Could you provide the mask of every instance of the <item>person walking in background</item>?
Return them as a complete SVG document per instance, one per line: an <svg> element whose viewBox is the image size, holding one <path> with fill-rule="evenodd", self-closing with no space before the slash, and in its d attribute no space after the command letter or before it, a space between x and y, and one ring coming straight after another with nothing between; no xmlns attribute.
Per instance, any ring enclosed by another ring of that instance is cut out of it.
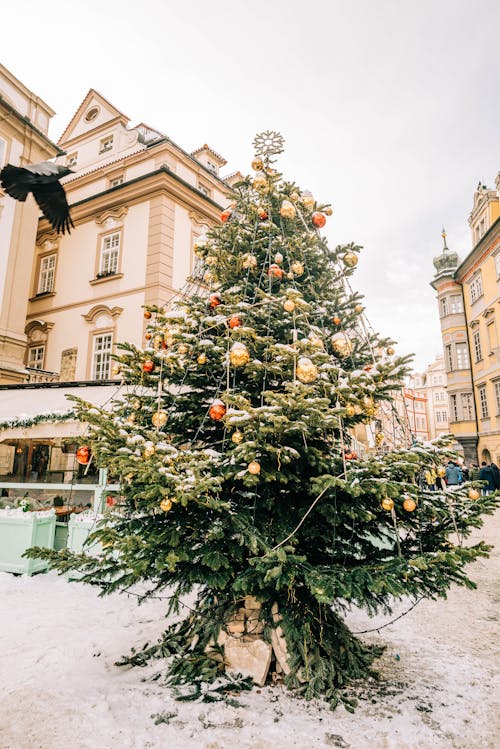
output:
<svg viewBox="0 0 500 749"><path fill-rule="evenodd" d="M479 466L476 462L471 465L470 473L469 471L469 477L470 481L476 481L480 480L480 473Z"/></svg>
<svg viewBox="0 0 500 749"><path fill-rule="evenodd" d="M500 489L500 470L496 464L492 462L490 465L493 475L493 481L495 490L496 490Z"/></svg>
<svg viewBox="0 0 500 749"><path fill-rule="evenodd" d="M479 476L480 480L485 481L486 485L482 489L482 494L488 494L495 491L494 473L491 467L487 465L484 460L481 464L481 468L479 472Z"/></svg>
<svg viewBox="0 0 500 749"><path fill-rule="evenodd" d="M460 485L461 473L459 466L455 462L450 459L447 465L445 474L446 482L449 487L456 486Z"/></svg>

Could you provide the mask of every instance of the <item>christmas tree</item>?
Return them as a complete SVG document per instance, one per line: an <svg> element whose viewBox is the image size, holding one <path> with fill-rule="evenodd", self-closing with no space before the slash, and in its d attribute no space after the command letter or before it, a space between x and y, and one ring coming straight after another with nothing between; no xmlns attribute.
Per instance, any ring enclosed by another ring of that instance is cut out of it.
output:
<svg viewBox="0 0 500 749"><path fill-rule="evenodd" d="M254 176L243 179L232 188L231 205L221 216L222 222L196 243L197 262L186 294L167 307L146 308L147 330L144 349L123 343L117 361L123 380L111 411L78 402L79 416L90 425L89 442L94 460L122 484L123 506L105 518L90 538L103 546L98 555L44 552L59 571L79 567L84 581L100 585L104 592L139 589L142 597L164 593L169 613L180 610L184 617L165 631L157 642L123 660L141 665L153 657L166 656L166 678L186 696L197 696L211 682L213 695L249 684L237 676L242 654L257 660L262 671L253 678L263 684L269 663L289 687L308 697L322 696L335 705L349 680L366 678L382 648L365 644L350 632L342 615L353 604L370 612L389 611L395 599L444 596L452 582L472 587L463 566L489 551L483 543L467 547L462 541L495 506L496 496L483 496L471 485L456 492L432 491L421 482L426 471L442 472L443 454L439 447L416 445L387 454L380 432L372 453L362 459L353 452L353 429L374 420L378 408L401 383L409 360L396 356L390 340L373 333L365 318L361 298L349 285L361 248L354 244L330 249L319 231L333 211L276 171L276 157L283 149L280 135L269 131L255 138ZM186 613L180 598L194 591L196 598Z"/></svg>

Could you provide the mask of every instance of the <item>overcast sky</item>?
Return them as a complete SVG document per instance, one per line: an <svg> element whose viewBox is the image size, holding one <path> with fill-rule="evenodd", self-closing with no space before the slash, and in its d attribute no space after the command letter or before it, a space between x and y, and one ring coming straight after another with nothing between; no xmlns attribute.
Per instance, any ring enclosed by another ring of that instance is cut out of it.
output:
<svg viewBox="0 0 500 749"><path fill-rule="evenodd" d="M441 227L446 225L449 246L463 257L472 248L467 220L478 180L492 187L500 166L500 1L488 0L305 0L176 0L71 0L23 0L2 6L1 63L57 111L50 133L56 141L91 86L131 118L131 125L141 121L160 129L189 152L205 142L228 159L227 171L249 172L254 133L267 129L279 130L286 138L286 152L278 163L287 177L335 208L325 230L331 244L355 241L365 247L351 285L366 295L367 316L376 330L399 341L398 352L415 352L415 367L420 370L442 350L434 291L428 285L434 273L432 258L442 250Z"/></svg>

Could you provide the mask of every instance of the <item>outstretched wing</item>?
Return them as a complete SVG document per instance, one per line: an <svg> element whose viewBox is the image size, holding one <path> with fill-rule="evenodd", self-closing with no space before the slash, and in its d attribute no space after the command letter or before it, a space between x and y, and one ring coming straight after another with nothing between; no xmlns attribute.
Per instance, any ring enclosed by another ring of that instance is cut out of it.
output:
<svg viewBox="0 0 500 749"><path fill-rule="evenodd" d="M3 188L10 196L19 201L24 202L28 194L32 188L32 184L33 176L28 173L24 168L7 164L0 173L0 181Z"/></svg>
<svg viewBox="0 0 500 749"><path fill-rule="evenodd" d="M38 185L32 189L34 197L42 212L55 230L63 234L67 231L70 234L70 227L75 227L70 216L69 208L64 190L60 183L56 181L49 184Z"/></svg>

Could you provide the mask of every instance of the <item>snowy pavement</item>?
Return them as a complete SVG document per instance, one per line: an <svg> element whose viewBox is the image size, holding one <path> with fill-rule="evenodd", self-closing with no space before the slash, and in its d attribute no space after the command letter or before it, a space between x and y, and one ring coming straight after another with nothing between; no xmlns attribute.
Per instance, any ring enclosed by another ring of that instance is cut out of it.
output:
<svg viewBox="0 0 500 749"><path fill-rule="evenodd" d="M119 669L113 662L134 647L155 639L163 627L164 602L157 600L138 606L135 599L120 595L98 599L95 588L67 582L53 573L27 578L0 573L0 749L227 749L262 749L334 747L357 749L493 749L500 746L499 695L500 511L474 536L499 545L488 560L481 560L469 568L479 590L452 589L446 601L423 601L406 616L382 631L365 636L388 645L381 664L382 682L364 687L360 703L353 716L340 707L333 713L322 703L307 703L287 694L282 687L269 687L241 695L242 708L234 708L223 704L177 703L165 687L142 679L159 668ZM367 629L390 619L382 617L372 621L358 611L349 618L353 630ZM406 609L401 604L395 614Z"/></svg>

